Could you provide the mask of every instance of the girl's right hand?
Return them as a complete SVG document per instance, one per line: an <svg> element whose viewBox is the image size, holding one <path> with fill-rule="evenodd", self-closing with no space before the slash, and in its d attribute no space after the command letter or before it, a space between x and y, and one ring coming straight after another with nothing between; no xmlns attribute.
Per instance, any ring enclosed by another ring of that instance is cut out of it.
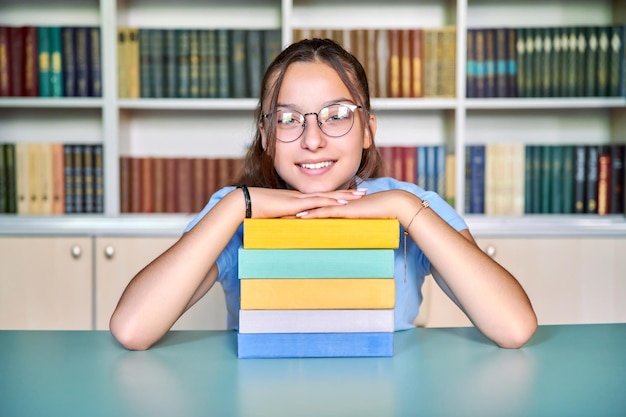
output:
<svg viewBox="0 0 626 417"><path fill-rule="evenodd" d="M250 187L249 190L252 208L252 218L267 218L294 217L298 214L306 212L317 208L330 206L343 205L350 201L362 198L366 193L366 189L348 190L340 190L328 192L311 194L304 194L296 190L273 189ZM236 189L235 192L242 192Z"/></svg>

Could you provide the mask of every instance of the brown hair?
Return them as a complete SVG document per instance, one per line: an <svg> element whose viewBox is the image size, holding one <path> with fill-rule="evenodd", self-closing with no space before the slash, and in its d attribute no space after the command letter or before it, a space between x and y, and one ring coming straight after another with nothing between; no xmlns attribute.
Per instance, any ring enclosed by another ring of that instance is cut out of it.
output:
<svg viewBox="0 0 626 417"><path fill-rule="evenodd" d="M359 105L363 107L366 115L371 113L369 90L367 78L364 68L356 58L337 43L329 39L306 39L292 44L282 51L268 67L263 78L260 99L255 111L256 129L255 137L246 154L242 170L236 183L260 187L279 189L286 189L287 185L274 169L273 159L275 151L275 117L267 120L267 149L264 149L259 125L262 121L262 106L270 93L269 109L275 109L279 93L286 70L294 62L323 62L335 70ZM374 143L374 136L369 124L369 117L361 117L363 127L369 130L371 141L371 147L362 150L361 162L356 175L363 180L381 175L382 167L382 159L379 152ZM351 187L356 185L356 180L352 179Z"/></svg>

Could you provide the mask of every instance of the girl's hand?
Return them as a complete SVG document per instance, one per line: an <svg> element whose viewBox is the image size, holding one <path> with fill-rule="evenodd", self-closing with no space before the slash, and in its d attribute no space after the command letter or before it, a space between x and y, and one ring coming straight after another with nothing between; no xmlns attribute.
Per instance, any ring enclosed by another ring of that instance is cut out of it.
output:
<svg viewBox="0 0 626 417"><path fill-rule="evenodd" d="M411 207L419 203L419 199L411 194L401 190L389 190L366 195L361 198L351 200L346 204L339 204L316 207L308 210L304 213L299 213L297 217L306 218L397 218L402 222L407 213L412 213Z"/></svg>
<svg viewBox="0 0 626 417"><path fill-rule="evenodd" d="M366 189L350 190L340 190L324 193L304 194L294 190L281 190L251 187L250 186L249 191L251 199L253 218L268 218L291 217L320 208L343 206L360 199L366 194ZM241 192L239 189L234 192Z"/></svg>

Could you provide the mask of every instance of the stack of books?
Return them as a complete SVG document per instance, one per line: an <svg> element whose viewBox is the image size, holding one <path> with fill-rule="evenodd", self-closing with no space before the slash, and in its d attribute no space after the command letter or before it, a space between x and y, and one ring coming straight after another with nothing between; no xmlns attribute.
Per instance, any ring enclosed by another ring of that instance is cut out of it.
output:
<svg viewBox="0 0 626 417"><path fill-rule="evenodd" d="M395 301L394 250L399 244L399 222L394 219L245 219L243 245L239 252L239 274L241 291L238 339L238 358L393 356L394 311Z"/></svg>

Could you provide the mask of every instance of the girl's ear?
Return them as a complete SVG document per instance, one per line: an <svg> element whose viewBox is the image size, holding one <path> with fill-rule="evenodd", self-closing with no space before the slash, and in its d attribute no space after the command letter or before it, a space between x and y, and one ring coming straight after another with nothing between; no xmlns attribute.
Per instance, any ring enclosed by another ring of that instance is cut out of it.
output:
<svg viewBox="0 0 626 417"><path fill-rule="evenodd" d="M367 149L372 145L373 141L373 137L375 136L377 127L377 121L375 116L370 114L368 122L369 124L370 129L365 129L364 136L363 145L363 149Z"/></svg>

